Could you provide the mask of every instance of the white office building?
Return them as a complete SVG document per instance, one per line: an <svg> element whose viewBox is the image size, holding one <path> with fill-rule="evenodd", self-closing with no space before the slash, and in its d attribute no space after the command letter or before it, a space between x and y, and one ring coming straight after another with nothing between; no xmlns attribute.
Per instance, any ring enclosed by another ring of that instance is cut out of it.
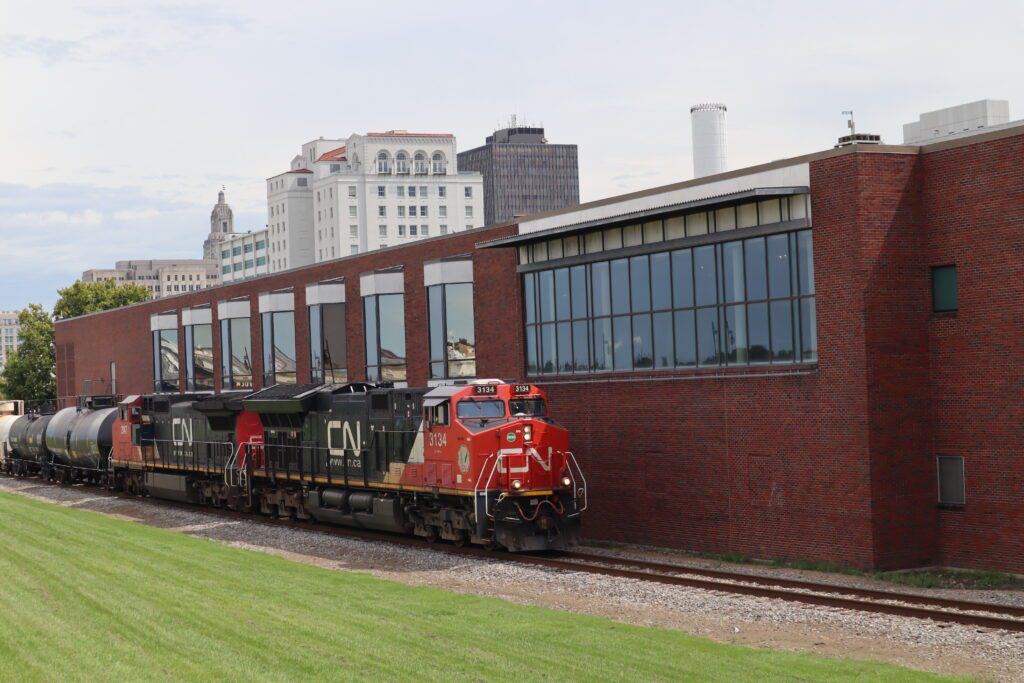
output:
<svg viewBox="0 0 1024 683"><path fill-rule="evenodd" d="M221 283L228 283L259 276L269 273L268 243L269 229L243 233L236 233L228 235L219 242L219 258L221 279Z"/></svg>
<svg viewBox="0 0 1024 683"><path fill-rule="evenodd" d="M350 135L347 139L318 139L302 145L302 153L293 159L289 170L267 180L270 273L435 236L468 230L484 225L482 174L458 172L456 140L452 134L419 134L402 131Z"/></svg>
<svg viewBox="0 0 1024 683"><path fill-rule="evenodd" d="M20 326L18 318L20 311L0 311L0 370L1 372L10 354L18 347L19 341Z"/></svg>

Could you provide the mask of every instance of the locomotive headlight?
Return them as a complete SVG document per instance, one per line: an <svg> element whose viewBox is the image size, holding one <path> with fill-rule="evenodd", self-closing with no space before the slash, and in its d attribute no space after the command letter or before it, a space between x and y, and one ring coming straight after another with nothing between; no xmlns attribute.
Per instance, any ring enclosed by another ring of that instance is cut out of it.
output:
<svg viewBox="0 0 1024 683"><path fill-rule="evenodd" d="M524 429L523 431L525 440L528 441L532 440L532 425L524 425Z"/></svg>
<svg viewBox="0 0 1024 683"><path fill-rule="evenodd" d="M516 479L511 482L512 489L516 490L520 490L522 487L522 483L520 480Z"/></svg>
<svg viewBox="0 0 1024 683"><path fill-rule="evenodd" d="M563 476L561 480L561 482L564 487L568 487L571 486L572 482L570 477L568 476Z"/></svg>

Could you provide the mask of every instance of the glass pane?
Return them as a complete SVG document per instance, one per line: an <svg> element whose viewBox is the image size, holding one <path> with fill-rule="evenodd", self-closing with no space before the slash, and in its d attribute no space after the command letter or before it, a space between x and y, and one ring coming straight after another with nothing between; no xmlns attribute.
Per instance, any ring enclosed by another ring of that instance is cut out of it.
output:
<svg viewBox="0 0 1024 683"><path fill-rule="evenodd" d="M932 283L933 311L937 312L958 311L957 290L957 274L955 266L932 267Z"/></svg>
<svg viewBox="0 0 1024 683"><path fill-rule="evenodd" d="M323 358L324 376L325 380L332 383L342 383L347 381L347 341L346 337L347 329L345 318L345 303L340 303L322 305Z"/></svg>
<svg viewBox="0 0 1024 683"><path fill-rule="evenodd" d="M691 214L686 216L686 232L687 236L703 235L709 233L708 219L708 215L705 211L699 213Z"/></svg>
<svg viewBox="0 0 1024 683"><path fill-rule="evenodd" d="M626 226L623 230L623 246L637 246L643 244L643 237L641 224Z"/></svg>
<svg viewBox="0 0 1024 683"><path fill-rule="evenodd" d="M531 324L536 322L535 280L535 274L529 273L524 276L524 311L526 323Z"/></svg>
<svg viewBox="0 0 1024 683"><path fill-rule="evenodd" d="M815 302L814 298L800 299L801 343L801 357L803 361L817 361L817 355L816 319Z"/></svg>
<svg viewBox="0 0 1024 683"><path fill-rule="evenodd" d="M672 367L674 363L673 334L672 312L664 312L653 315L653 349L654 367L659 368L665 368Z"/></svg>
<svg viewBox="0 0 1024 683"><path fill-rule="evenodd" d="M630 276L631 308L632 312L646 311L650 310L651 299L649 265L647 256L638 256L630 259Z"/></svg>
<svg viewBox="0 0 1024 683"><path fill-rule="evenodd" d="M193 350L194 346L193 335L193 326L189 325L184 327L185 360L186 364L186 385L189 390L195 390L194 357Z"/></svg>
<svg viewBox="0 0 1024 683"><path fill-rule="evenodd" d="M275 382L273 375L273 343L272 320L272 313L261 313L262 331L262 351L264 383L266 386Z"/></svg>
<svg viewBox="0 0 1024 683"><path fill-rule="evenodd" d="M440 361L429 363L431 378L444 378L446 372L447 366L446 362Z"/></svg>
<svg viewBox="0 0 1024 683"><path fill-rule="evenodd" d="M629 313L629 290L628 261L625 259L620 259L611 262L611 277L612 313Z"/></svg>
<svg viewBox="0 0 1024 683"><path fill-rule="evenodd" d="M568 268L562 268L555 271L555 286L556 320L567 320L570 316L570 299L569 276Z"/></svg>
<svg viewBox="0 0 1024 683"><path fill-rule="evenodd" d="M573 323L573 343L574 371L579 372L587 372L590 364L589 355L588 323L585 321L578 321Z"/></svg>
<svg viewBox="0 0 1024 683"><path fill-rule="evenodd" d="M747 300L767 299L765 247L765 241L763 237L745 240L744 246L746 269L746 276Z"/></svg>
<svg viewBox="0 0 1024 683"><path fill-rule="evenodd" d="M406 348L404 310L404 294L390 294L378 296L380 330L379 328L381 377L386 381L399 381L405 379Z"/></svg>
<svg viewBox="0 0 1024 683"><path fill-rule="evenodd" d="M450 368L455 361L474 361L471 365L467 362L458 365L460 373L475 371L475 324L473 305L473 292L471 282L445 285L447 328L446 353ZM449 376L456 377L468 377L474 375L457 374Z"/></svg>
<svg viewBox="0 0 1024 683"><path fill-rule="evenodd" d="M612 369L612 343L611 322L610 318L601 318L593 321L593 350L594 356L592 366L593 370L598 371L606 371Z"/></svg>
<svg viewBox="0 0 1024 683"><path fill-rule="evenodd" d="M767 246L769 290L771 298L790 296L790 262L787 235L774 235L767 238Z"/></svg>
<svg viewBox="0 0 1024 683"><path fill-rule="evenodd" d="M192 354L194 370L194 382L197 390L214 390L214 361L212 331L212 324L193 325L193 340Z"/></svg>
<svg viewBox="0 0 1024 683"><path fill-rule="evenodd" d="M770 359L770 348L768 314L768 303L748 304L747 311L749 363L767 363Z"/></svg>
<svg viewBox="0 0 1024 683"><path fill-rule="evenodd" d="M938 456L939 503L963 505L965 502L964 463L963 457L953 456Z"/></svg>
<svg viewBox="0 0 1024 683"><path fill-rule="evenodd" d="M800 289L799 291L801 295L808 294L813 294L815 291L814 279L812 234L810 230L798 232L798 244L799 256L798 261L799 267Z"/></svg>
<svg viewBox="0 0 1024 683"><path fill-rule="evenodd" d="M717 312L717 308L697 309L696 321L699 365L704 366L716 366L720 364L719 340L720 329Z"/></svg>
<svg viewBox="0 0 1024 683"><path fill-rule="evenodd" d="M220 321L221 357L221 373L223 388L227 389L231 388L230 382L231 374L230 332L230 319L224 319Z"/></svg>
<svg viewBox="0 0 1024 683"><path fill-rule="evenodd" d="M231 370L233 378L232 385L235 389L252 388L253 384L252 377L252 353L250 317L230 319L231 363Z"/></svg>
<svg viewBox="0 0 1024 683"><path fill-rule="evenodd" d="M558 364L559 372L571 373L573 369L572 330L571 323L565 322L557 324Z"/></svg>
<svg viewBox="0 0 1024 683"><path fill-rule="evenodd" d="M294 314L291 310L286 312L277 312L273 314L274 365L275 380L279 383L296 383L296 343Z"/></svg>
<svg viewBox="0 0 1024 683"><path fill-rule="evenodd" d="M651 318L649 314L633 316L633 364L635 369L648 369L653 367L654 359L651 325Z"/></svg>
<svg viewBox="0 0 1024 683"><path fill-rule="evenodd" d="M321 305L308 306L310 351L310 361L311 381L315 383L323 381L324 373L322 351L323 342L321 326Z"/></svg>
<svg viewBox="0 0 1024 683"><path fill-rule="evenodd" d="M599 262L591 265L592 296L593 316L605 316L611 313L610 299L609 274L608 262Z"/></svg>
<svg viewBox="0 0 1024 683"><path fill-rule="evenodd" d="M681 216L665 219L665 239L668 240L681 238L685 236L685 219Z"/></svg>
<svg viewBox="0 0 1024 683"><path fill-rule="evenodd" d="M364 308L364 333L366 366L377 366L379 363L379 350L377 332L377 297L373 296L369 296L363 298Z"/></svg>
<svg viewBox="0 0 1024 683"><path fill-rule="evenodd" d="M680 366L694 366L697 362L694 322L694 310L679 311L674 314L675 332L675 365Z"/></svg>
<svg viewBox="0 0 1024 683"><path fill-rule="evenodd" d="M794 358L792 323L792 310L789 300L771 302L771 349L773 362L792 362Z"/></svg>
<svg viewBox="0 0 1024 683"><path fill-rule="evenodd" d="M173 391L178 390L179 370L178 330L161 330L159 334L160 344L160 376L165 390Z"/></svg>
<svg viewBox="0 0 1024 683"><path fill-rule="evenodd" d="M557 352L556 337L556 329L554 324L545 324L540 327L541 355L542 360L541 369L541 373L554 373L557 367L556 350Z"/></svg>
<svg viewBox="0 0 1024 683"><path fill-rule="evenodd" d="M428 308L429 357L431 361L441 361L446 359L445 350L445 329L443 313L444 291L444 285L429 286L427 292Z"/></svg>
<svg viewBox="0 0 1024 683"><path fill-rule="evenodd" d="M475 360L458 360L448 362L448 373L449 377L476 377L476 364Z"/></svg>
<svg viewBox="0 0 1024 683"><path fill-rule="evenodd" d="M553 272L549 270L538 272L538 284L540 304L540 321L545 322L554 320L554 304L555 300L553 278Z"/></svg>
<svg viewBox="0 0 1024 683"><path fill-rule="evenodd" d="M620 316L613 319L613 355L614 369L617 371L628 370L632 369L632 353L631 324L629 316Z"/></svg>
<svg viewBox="0 0 1024 683"><path fill-rule="evenodd" d="M687 249L672 252L672 278L674 307L679 308L690 307L694 306L692 259L691 250Z"/></svg>
<svg viewBox="0 0 1024 683"><path fill-rule="evenodd" d="M741 305L725 307L725 353L727 364L746 364L748 360L748 347L747 324L745 313L745 306Z"/></svg>
<svg viewBox="0 0 1024 683"><path fill-rule="evenodd" d="M652 304L654 310L671 308L672 293L669 254L665 253L652 254L650 258L651 276Z"/></svg>
<svg viewBox="0 0 1024 683"><path fill-rule="evenodd" d="M695 274L696 305L711 305L717 303L717 293L715 259L715 250L712 245L695 248L693 254Z"/></svg>
<svg viewBox="0 0 1024 683"><path fill-rule="evenodd" d="M573 318L582 318L587 316L587 297L586 266L576 266L570 269L571 291L571 306Z"/></svg>
<svg viewBox="0 0 1024 683"><path fill-rule="evenodd" d="M528 374L536 374L538 367L538 362L536 338L537 331L535 326L526 326L526 362Z"/></svg>
<svg viewBox="0 0 1024 683"><path fill-rule="evenodd" d="M744 300L744 278L742 242L728 242L722 245L723 255L723 290L725 302L738 302Z"/></svg>

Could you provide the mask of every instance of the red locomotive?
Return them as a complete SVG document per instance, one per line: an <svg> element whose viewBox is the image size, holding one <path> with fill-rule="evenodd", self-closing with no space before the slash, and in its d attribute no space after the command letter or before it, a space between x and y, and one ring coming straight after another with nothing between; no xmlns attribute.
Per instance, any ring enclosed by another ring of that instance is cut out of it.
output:
<svg viewBox="0 0 1024 683"><path fill-rule="evenodd" d="M118 488L178 500L259 511L270 514L378 529L519 551L567 548L576 543L586 500L586 482L568 446L568 432L549 417L545 393L533 385L484 380L472 384L415 389L357 383L341 385L278 385L250 395L171 395L133 396L122 401L113 429L109 481Z"/></svg>

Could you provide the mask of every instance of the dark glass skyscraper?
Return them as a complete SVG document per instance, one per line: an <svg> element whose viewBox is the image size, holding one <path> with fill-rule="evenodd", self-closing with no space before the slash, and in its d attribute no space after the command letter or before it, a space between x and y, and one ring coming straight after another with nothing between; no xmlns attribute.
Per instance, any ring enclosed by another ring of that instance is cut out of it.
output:
<svg viewBox="0 0 1024 683"><path fill-rule="evenodd" d="M577 146L572 144L548 144L542 127L512 127L497 131L486 139L485 145L458 154L459 171L477 171L483 175L485 224L491 225L510 221L516 215L525 215L563 208L579 203L579 182Z"/></svg>

